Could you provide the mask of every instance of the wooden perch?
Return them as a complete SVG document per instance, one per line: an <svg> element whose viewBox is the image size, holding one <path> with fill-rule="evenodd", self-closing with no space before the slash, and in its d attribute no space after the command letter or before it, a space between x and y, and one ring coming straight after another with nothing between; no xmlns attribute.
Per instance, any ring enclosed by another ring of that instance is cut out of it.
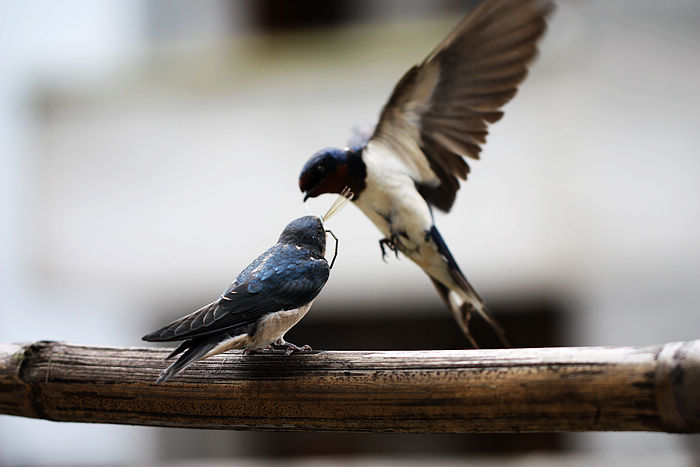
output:
<svg viewBox="0 0 700 467"><path fill-rule="evenodd" d="M244 356L234 351L197 363L169 383L157 385L153 382L166 363L167 350L152 348L102 348L43 341L26 345L0 344L0 413L60 421L253 430L362 431L385 432L488 432L633 430L679 432L700 432L700 340L647 347L608 347L383 352L312 352L285 357L279 353Z"/></svg>

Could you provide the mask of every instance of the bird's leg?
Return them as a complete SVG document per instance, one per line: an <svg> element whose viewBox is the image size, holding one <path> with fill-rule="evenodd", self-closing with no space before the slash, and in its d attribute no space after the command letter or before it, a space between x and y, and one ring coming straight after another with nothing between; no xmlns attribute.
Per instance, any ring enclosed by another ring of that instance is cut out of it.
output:
<svg viewBox="0 0 700 467"><path fill-rule="evenodd" d="M273 348L280 349L286 349L285 356L289 356L296 351L309 351L313 349L308 345L304 345L300 347L290 342L285 341L282 337L275 341L272 345Z"/></svg>
<svg viewBox="0 0 700 467"><path fill-rule="evenodd" d="M390 237L379 240L379 243L382 255L382 259L386 262L386 251L385 247L389 248L390 251L394 252L398 259L399 245L399 233L392 231Z"/></svg>
<svg viewBox="0 0 700 467"><path fill-rule="evenodd" d="M387 255L386 251L386 247L393 251L396 251L394 246L390 239L386 238L384 238L379 240L379 245L381 250L382 260L387 263L386 257Z"/></svg>

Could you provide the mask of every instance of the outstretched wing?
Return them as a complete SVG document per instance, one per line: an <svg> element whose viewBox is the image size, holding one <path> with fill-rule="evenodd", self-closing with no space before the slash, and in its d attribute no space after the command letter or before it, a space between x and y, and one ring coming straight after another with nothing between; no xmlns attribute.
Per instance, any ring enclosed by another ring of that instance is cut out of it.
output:
<svg viewBox="0 0 700 467"><path fill-rule="evenodd" d="M474 9L437 47L422 63L410 69L397 84L389 100L382 111L378 125L368 144L367 150L380 152L396 158L418 184L424 197L434 206L444 211L449 211L459 188L459 179L465 180L470 169L463 157L478 159L487 134L487 125L500 119L503 114L499 109L515 95L518 86L527 75L527 67L537 54L537 42L546 28L546 17L553 7L549 0L485 0Z"/></svg>
<svg viewBox="0 0 700 467"><path fill-rule="evenodd" d="M251 326L267 313L297 308L308 303L318 295L328 279L329 269L327 261L323 258L313 258L308 250L299 248L289 244L276 244L248 266L222 295L219 299L186 316L175 321L143 337L147 341L170 341L194 338Z"/></svg>

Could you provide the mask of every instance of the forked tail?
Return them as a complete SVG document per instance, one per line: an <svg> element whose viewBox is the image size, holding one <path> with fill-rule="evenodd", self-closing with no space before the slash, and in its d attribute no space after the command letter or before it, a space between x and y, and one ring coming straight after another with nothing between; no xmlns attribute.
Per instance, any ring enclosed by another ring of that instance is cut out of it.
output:
<svg viewBox="0 0 700 467"><path fill-rule="evenodd" d="M472 312L475 311L490 325L504 347L512 347L505 335L505 331L475 292L470 286L470 291L474 294L465 299L459 292L451 290L440 282L430 276L431 280L444 304L450 311L464 334L474 348L480 348L471 333L469 326Z"/></svg>
<svg viewBox="0 0 700 467"><path fill-rule="evenodd" d="M197 339L189 339L181 343L166 359L170 359L181 353L180 357L163 371L156 380L156 384L164 382L177 375L195 362L199 360L216 347L223 338L218 335Z"/></svg>
<svg viewBox="0 0 700 467"><path fill-rule="evenodd" d="M504 347L511 347L505 335L505 331L470 284L460 269L437 229L434 225L428 233L435 243L440 253L446 261L448 270L455 287L451 288L430 275L431 280L444 304L450 310L461 329L474 348L479 348L469 329L469 322L474 311L480 315L492 328Z"/></svg>

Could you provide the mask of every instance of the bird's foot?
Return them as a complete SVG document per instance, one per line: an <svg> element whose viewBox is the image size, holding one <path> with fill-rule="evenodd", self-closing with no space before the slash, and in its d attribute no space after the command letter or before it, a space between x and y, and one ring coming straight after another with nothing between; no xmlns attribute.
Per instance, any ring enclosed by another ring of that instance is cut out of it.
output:
<svg viewBox="0 0 700 467"><path fill-rule="evenodd" d="M290 356L293 352L298 351L310 351L313 349L308 345L304 345L300 347L295 345L296 344L288 343L285 345L287 346L287 350L285 352L285 356Z"/></svg>
<svg viewBox="0 0 700 467"><path fill-rule="evenodd" d="M260 352L269 351L273 350L273 349L272 345L269 345L263 348L244 348L243 353L245 356Z"/></svg>
<svg viewBox="0 0 700 467"><path fill-rule="evenodd" d="M390 238L384 238L378 241L381 249L382 259L387 263L386 256L387 256L386 249L387 248L394 253L398 260L399 244L398 233L392 233Z"/></svg>
<svg viewBox="0 0 700 467"><path fill-rule="evenodd" d="M313 349L308 345L304 345L300 347L290 342L288 342L280 338L271 346L276 349L285 350L285 356L290 356L293 352L298 351L310 351Z"/></svg>

